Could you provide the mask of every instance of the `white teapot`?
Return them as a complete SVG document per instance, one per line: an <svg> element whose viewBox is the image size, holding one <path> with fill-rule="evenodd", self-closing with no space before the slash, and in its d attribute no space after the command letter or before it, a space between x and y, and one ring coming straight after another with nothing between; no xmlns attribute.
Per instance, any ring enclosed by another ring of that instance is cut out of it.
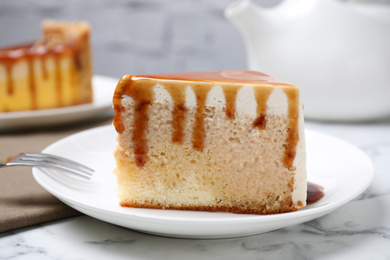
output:
<svg viewBox="0 0 390 260"><path fill-rule="evenodd" d="M276 77L281 80L295 84L300 87L305 108L305 116L310 119L341 121L356 121L377 119L390 116L390 5L383 5L365 4L353 2L333 0L285 0L280 4L271 8L263 8L248 0L239 0L226 8L225 15L242 33L247 50L247 57L249 69L258 70Z"/></svg>

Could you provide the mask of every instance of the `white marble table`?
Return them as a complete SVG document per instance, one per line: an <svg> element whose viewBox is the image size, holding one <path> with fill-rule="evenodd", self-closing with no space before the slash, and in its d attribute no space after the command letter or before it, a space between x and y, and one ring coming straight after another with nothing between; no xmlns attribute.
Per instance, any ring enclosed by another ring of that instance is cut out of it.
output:
<svg viewBox="0 0 390 260"><path fill-rule="evenodd" d="M143 234L102 222L86 216L78 217L0 234L0 259L347 259L390 259L390 120L384 122L369 124L330 124L310 122L306 122L306 128L328 133L345 140L357 146L367 153L374 163L375 167L375 175L371 186L359 197L326 216L306 223L264 234L249 237L214 240L199 240L167 238Z"/></svg>

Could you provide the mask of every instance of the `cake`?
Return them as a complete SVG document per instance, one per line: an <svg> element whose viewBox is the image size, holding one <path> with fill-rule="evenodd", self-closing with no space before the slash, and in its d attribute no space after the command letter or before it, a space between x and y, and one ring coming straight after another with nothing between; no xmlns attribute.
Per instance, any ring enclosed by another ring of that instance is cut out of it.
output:
<svg viewBox="0 0 390 260"><path fill-rule="evenodd" d="M69 106L88 103L92 103L92 91L91 80L92 72L90 44L89 40L90 28L88 24L84 22L59 22L47 20L42 23L43 38L36 42L29 44L0 49L0 112L9 112L52 108Z"/></svg>
<svg viewBox="0 0 390 260"><path fill-rule="evenodd" d="M268 75L254 71L211 71L201 72L166 73L151 75L124 75L117 85L113 99L115 114L113 123L118 134L117 139L118 143L114 153L116 164L114 172L117 178L117 190L120 205L124 207L208 211L217 211L252 214L273 214L294 211L306 205L306 158L302 108L299 88L294 85L282 82Z"/></svg>

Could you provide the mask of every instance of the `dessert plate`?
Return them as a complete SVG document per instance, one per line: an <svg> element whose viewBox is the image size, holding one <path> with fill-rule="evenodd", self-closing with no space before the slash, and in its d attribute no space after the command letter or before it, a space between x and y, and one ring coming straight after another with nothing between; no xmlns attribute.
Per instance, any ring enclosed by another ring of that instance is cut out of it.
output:
<svg viewBox="0 0 390 260"><path fill-rule="evenodd" d="M75 122L84 119L91 118L106 112L109 113L113 113L112 106L112 98L116 85L119 80L109 77L96 75L92 77L93 97L93 103L60 108L48 109L43 110L25 111L4 113L0 113L0 131L4 130L28 128L33 127L49 126Z"/></svg>
<svg viewBox="0 0 390 260"><path fill-rule="evenodd" d="M373 166L368 156L356 147L344 141L331 136L306 129L306 135L308 162L308 180L324 187L324 197L315 203L295 212L271 215L249 215L218 212L214 213L206 212L129 208L120 207L115 193L116 179L112 172L115 165L113 151L116 145L116 132L112 126L105 126L81 132L63 139L47 147L43 152L59 155L81 162L96 170L92 180L88 181L53 170L33 168L33 174L37 182L44 188L66 204L92 217L114 224L142 232L159 235L173 237L206 239L236 237L258 234L306 222L331 212L356 197L368 187L373 177Z"/></svg>

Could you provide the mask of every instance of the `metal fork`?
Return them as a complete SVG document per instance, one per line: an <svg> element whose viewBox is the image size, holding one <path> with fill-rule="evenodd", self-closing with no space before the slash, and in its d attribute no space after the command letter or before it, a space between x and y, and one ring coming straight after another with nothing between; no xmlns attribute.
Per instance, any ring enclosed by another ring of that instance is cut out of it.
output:
<svg viewBox="0 0 390 260"><path fill-rule="evenodd" d="M91 179L94 170L88 167L68 159L53 155L44 153L33 153L27 152L25 153L21 153L7 158L0 164L0 168L8 166L21 166L44 167L64 171L87 179Z"/></svg>

